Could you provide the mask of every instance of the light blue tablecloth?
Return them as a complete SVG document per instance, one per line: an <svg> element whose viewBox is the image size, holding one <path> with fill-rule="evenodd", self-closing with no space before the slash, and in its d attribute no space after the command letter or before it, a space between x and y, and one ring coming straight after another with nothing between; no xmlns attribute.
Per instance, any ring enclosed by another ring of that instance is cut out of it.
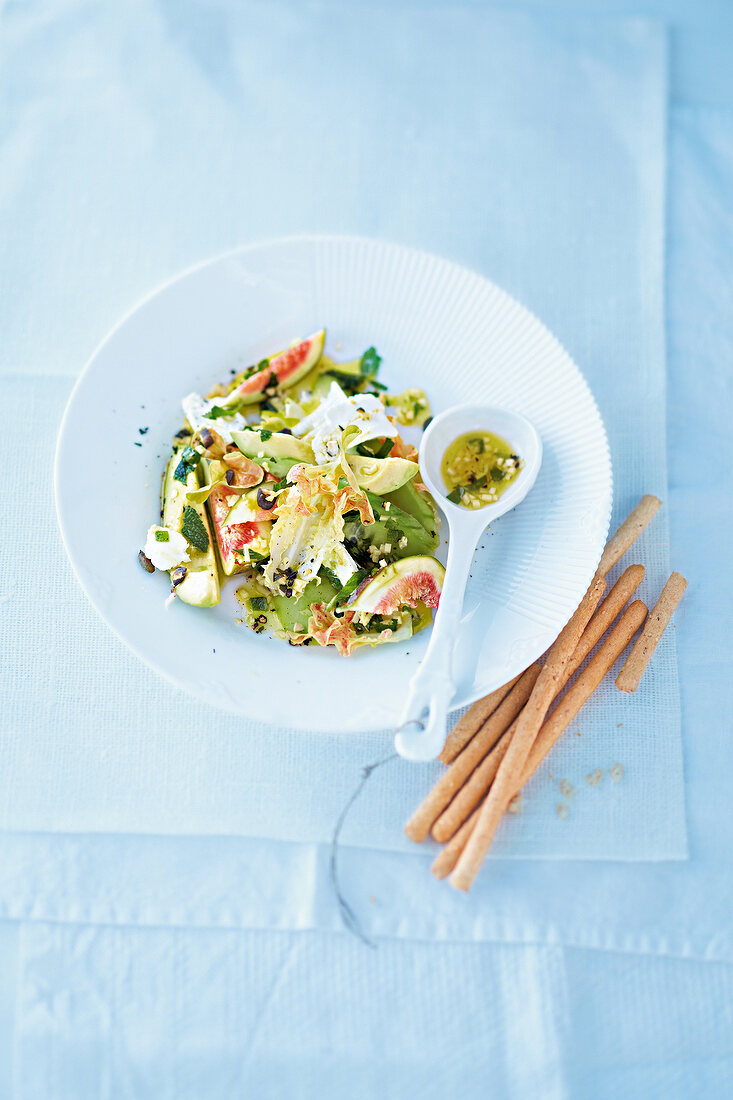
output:
<svg viewBox="0 0 733 1100"><path fill-rule="evenodd" d="M52 441L73 374L97 334L89 329L155 270L155 278L255 232L306 225L400 235L477 263L521 297L555 328L584 368L608 425L614 466L616 521L648 490L666 498L662 282L666 43L661 28L638 21L610 25L601 36L592 23L435 8L416 23L406 9L343 11L330 4L300 11L279 4L220 10L233 53L226 97L205 67L225 62L183 22L174 33L159 9L139 0L134 33L120 37L115 7L94 7L81 22L63 18L47 34L19 15L7 23L7 72L18 88L17 117L7 114L9 176L27 181L0 201L0 229L10 241L6 263L20 270L28 244L11 233L36 209L45 235L56 225L56 247L33 267L34 279L10 284L2 302L7 339L0 362L12 369L21 353L31 361L5 381L9 451L22 451L29 407L42 440L26 483L0 488L7 511L23 512L29 495L46 518L25 526L16 574L8 570L5 646L11 728L0 744L0 765L9 780L0 795L0 826L15 831L254 836L324 844L362 765L383 754L391 735L344 738L273 729L195 705L124 652L78 591L53 527L48 479ZM496 844L497 856L678 860L686 849L674 634L668 634L638 695L622 697L609 682L583 713L582 736L558 747L521 814L508 819ZM374 780L347 823L345 842L409 852L401 827L439 770L398 763ZM634 549L649 570L641 595L653 601L669 570L664 511ZM556 815L558 770L579 788L568 824ZM582 777L622 762L625 780L589 789ZM29 57L39 58L55 99L25 80ZM438 41L445 93L437 94L421 58L435 55ZM27 622L39 597L48 604L41 646ZM254 169L276 173L276 192L266 200ZM44 315L47 327L30 343L25 333L33 315ZM281 63L262 72L261 55L278 42ZM296 112L290 108L294 83L311 90ZM47 163L64 169L52 189L43 183ZM389 188L362 172L365 163L377 165ZM303 911L320 887L303 884ZM357 41L370 50L369 84ZM141 443L152 464L156 448L152 434ZM168 88L177 88L178 109L169 113ZM69 313L69 299L87 302L87 311ZM156 196L171 191L164 218ZM373 117L391 115L389 127L373 125ZM336 97L344 85L351 90L345 107ZM29 142L19 119L34 120ZM618 386L618 362L624 365L626 386ZM76 904L100 904L97 891ZM79 79L78 55L90 58Z"/></svg>
<svg viewBox="0 0 733 1100"><path fill-rule="evenodd" d="M264 931L288 927L288 908L277 898L262 931L106 929L43 924L49 920L156 924L162 913L184 925L246 925L246 914L227 909L227 883L260 867L258 906L267 882L267 850L231 839L214 867L193 841L151 842L132 853L112 837L80 845L79 838L16 837L5 873L17 871L15 900L26 919L21 942L15 1097L143 1096L304 1095L406 1096L419 1088L428 1096L475 1095L541 1096L724 1096L730 1094L733 882L727 868L731 842L728 732L730 725L729 591L724 568L731 516L721 513L721 501L730 501L730 352L733 340L725 290L732 283L730 202L733 191L733 157L729 114L685 109L672 115L669 184L668 296L670 473L673 563L696 582L679 634L691 862L673 867L507 864L495 880L498 906L486 910L479 930L418 905L403 927L383 926L391 936L516 940L525 946L422 944L384 941L375 955L340 936ZM365 908L400 894L421 898L428 869L420 859L393 854L383 858L383 878L369 881L374 903L359 895L365 880L357 860L348 868L347 886ZM63 330L60 317L30 345L33 317L21 312L8 320L8 350L17 361L22 346L49 350ZM69 908L69 883L106 874L98 911ZM135 908L124 888L134 862L145 884L145 903ZM651 954L645 958L573 951L572 945ZM164 877L168 896L156 897L156 861L177 871ZM700 478L700 438L714 461ZM574 893L584 899L582 921L570 902ZM83 327L72 317L69 336L77 339ZM35 877L21 867L23 860L35 862ZM32 200L23 224L35 223ZM143 1011L130 1010L130 994Z"/></svg>

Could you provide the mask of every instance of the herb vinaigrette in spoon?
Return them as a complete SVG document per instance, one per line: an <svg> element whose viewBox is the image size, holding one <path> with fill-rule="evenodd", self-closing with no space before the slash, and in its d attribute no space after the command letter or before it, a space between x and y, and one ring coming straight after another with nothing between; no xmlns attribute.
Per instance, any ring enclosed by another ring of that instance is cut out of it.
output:
<svg viewBox="0 0 733 1100"><path fill-rule="evenodd" d="M480 508L496 502L508 486L516 479L523 464L521 458L513 452L511 446L504 438L487 431L472 431L459 436L446 448L441 465L441 474L447 490L447 500L470 509Z"/></svg>

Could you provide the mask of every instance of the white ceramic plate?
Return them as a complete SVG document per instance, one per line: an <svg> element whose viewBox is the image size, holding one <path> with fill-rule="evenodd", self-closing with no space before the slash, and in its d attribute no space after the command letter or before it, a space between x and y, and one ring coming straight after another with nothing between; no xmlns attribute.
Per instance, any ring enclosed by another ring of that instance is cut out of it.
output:
<svg viewBox="0 0 733 1100"><path fill-rule="evenodd" d="M55 476L58 515L67 550L81 582L99 613L138 655L186 691L207 702L279 726L349 732L394 726L403 703L406 684L426 648L428 631L409 642L360 651L347 660L319 647L295 648L236 625L235 581L227 583L220 607L204 611L177 602L166 611L167 574L145 574L136 558L148 527L158 517L160 480L172 437L181 425L180 397L194 389L203 392L236 369L320 327L328 328L327 352L350 359L373 343L383 357L381 376L393 391L416 384L426 390L435 411L470 401L514 408L532 420L543 439L544 461L537 483L524 503L486 533L476 556L455 653L456 706L473 701L519 672L546 649L573 612L593 574L607 536L612 490L609 450L601 417L582 375L557 341L530 313L485 278L439 258L397 245L355 238L311 237L270 242L242 249L195 268L158 290L121 321L93 355L72 393L58 440Z"/></svg>

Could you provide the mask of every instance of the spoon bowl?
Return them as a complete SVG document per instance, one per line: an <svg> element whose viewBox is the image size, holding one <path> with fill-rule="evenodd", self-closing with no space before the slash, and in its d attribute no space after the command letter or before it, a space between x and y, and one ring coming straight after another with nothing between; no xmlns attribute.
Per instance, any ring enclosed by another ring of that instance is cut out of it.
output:
<svg viewBox="0 0 733 1100"><path fill-rule="evenodd" d="M542 462L542 442L533 425L522 415L510 410L488 406L460 405L437 415L422 436L419 459L421 477L449 525L449 544L445 578L428 648L424 658L411 680L401 723L395 738L395 748L405 758L423 761L435 758L441 750L445 735L445 718L455 691L452 666L453 649L469 571L477 543L487 526L518 505L534 485ZM476 509L468 509L447 499L447 490L441 474L441 464L446 450L456 438L468 432L490 432L507 440L523 463L520 473L495 502Z"/></svg>
<svg viewBox="0 0 733 1100"><path fill-rule="evenodd" d="M536 430L529 420L520 414L503 408L465 404L453 407L435 417L423 434L419 454L420 472L423 480L450 524L452 519L470 519L480 532L496 519L518 505L535 483L542 461L542 443ZM441 474L441 465L446 449L458 437L467 432L492 432L508 441L523 461L523 466L515 480L506 488L496 502L472 511L447 499L447 490Z"/></svg>

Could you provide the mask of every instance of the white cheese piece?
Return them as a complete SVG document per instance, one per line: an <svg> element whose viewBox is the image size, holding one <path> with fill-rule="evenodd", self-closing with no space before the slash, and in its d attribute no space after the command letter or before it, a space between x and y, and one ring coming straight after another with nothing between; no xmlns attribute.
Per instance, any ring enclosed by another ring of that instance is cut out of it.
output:
<svg viewBox="0 0 733 1100"><path fill-rule="evenodd" d="M380 400L371 394L357 394L349 398L336 382L332 382L328 393L316 410L301 420L292 430L294 436L301 437L313 432L312 445L317 463L321 465L326 464L336 457L340 440L340 431L350 426L357 426L358 434L348 442L350 447L371 439L385 437L393 438L398 434L397 429L387 414Z"/></svg>
<svg viewBox="0 0 733 1100"><path fill-rule="evenodd" d="M247 426L246 418L240 413L235 412L228 416L211 419L206 416L214 406L221 402L221 398L209 400L194 392L182 399L183 412L194 432L206 427L216 432L228 443L232 442L231 431L236 430L244 430Z"/></svg>
<svg viewBox="0 0 733 1100"><path fill-rule="evenodd" d="M188 543L185 537L181 533L169 528L152 525L148 531L144 550L145 554L157 569L167 571L189 560ZM164 531L168 533L168 541L158 541L155 533Z"/></svg>

